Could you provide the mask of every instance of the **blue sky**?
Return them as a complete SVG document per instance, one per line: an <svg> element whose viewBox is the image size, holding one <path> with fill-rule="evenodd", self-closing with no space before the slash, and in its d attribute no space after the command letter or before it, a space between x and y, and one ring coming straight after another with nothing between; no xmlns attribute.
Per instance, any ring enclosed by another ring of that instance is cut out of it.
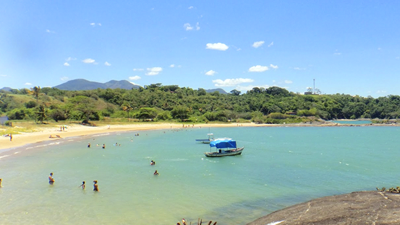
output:
<svg viewBox="0 0 400 225"><path fill-rule="evenodd" d="M29 88L35 86L50 87L78 78L101 82L112 80L126 80L142 86L157 83L194 88L221 88L228 92L234 89L244 92L254 87L280 86L294 92L304 92L316 82L316 87L324 94L340 93L375 97L400 94L400 12L400 0L345 0L326 1L322 0L242 1L207 0L197 1L109 1L5 0L0 2L0 87Z"/></svg>

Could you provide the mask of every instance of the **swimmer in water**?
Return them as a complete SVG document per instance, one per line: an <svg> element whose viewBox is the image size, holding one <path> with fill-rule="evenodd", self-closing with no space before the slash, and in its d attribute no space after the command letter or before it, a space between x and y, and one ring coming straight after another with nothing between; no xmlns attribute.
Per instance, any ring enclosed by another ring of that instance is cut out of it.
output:
<svg viewBox="0 0 400 225"><path fill-rule="evenodd" d="M155 161L151 160L150 166L151 165L155 165Z"/></svg>
<svg viewBox="0 0 400 225"><path fill-rule="evenodd" d="M85 181L83 181L81 185L78 187L82 187L83 191L85 188Z"/></svg>
<svg viewBox="0 0 400 225"><path fill-rule="evenodd" d="M158 171L156 170L155 169L154 175L159 175Z"/></svg>
<svg viewBox="0 0 400 225"><path fill-rule="evenodd" d="M49 184L52 185L53 185L55 181L53 177L52 178L53 174L54 173L50 173L49 180Z"/></svg>
<svg viewBox="0 0 400 225"><path fill-rule="evenodd" d="M105 149L106 148L105 144L103 144L102 149Z"/></svg>
<svg viewBox="0 0 400 225"><path fill-rule="evenodd" d="M97 180L94 180L93 183L94 183L93 186L93 191L97 191L98 193L99 190L97 182Z"/></svg>

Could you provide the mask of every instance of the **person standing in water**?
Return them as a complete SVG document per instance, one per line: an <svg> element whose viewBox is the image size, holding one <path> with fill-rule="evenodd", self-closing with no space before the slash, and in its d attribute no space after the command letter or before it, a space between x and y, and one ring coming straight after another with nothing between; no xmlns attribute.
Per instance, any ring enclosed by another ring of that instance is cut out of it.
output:
<svg viewBox="0 0 400 225"><path fill-rule="evenodd" d="M53 177L53 173L50 173L49 180L49 184L52 185L53 185L55 181Z"/></svg>
<svg viewBox="0 0 400 225"><path fill-rule="evenodd" d="M93 186L93 191L97 191L98 193L99 190L97 182L97 180L94 180L93 183L94 183Z"/></svg>
<svg viewBox="0 0 400 225"><path fill-rule="evenodd" d="M83 181L81 185L78 187L82 187L83 191L85 188L85 181Z"/></svg>

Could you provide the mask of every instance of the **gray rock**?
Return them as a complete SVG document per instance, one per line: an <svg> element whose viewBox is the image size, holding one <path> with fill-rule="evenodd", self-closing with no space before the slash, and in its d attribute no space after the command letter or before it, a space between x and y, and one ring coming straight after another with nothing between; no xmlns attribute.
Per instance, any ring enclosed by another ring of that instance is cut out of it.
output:
<svg viewBox="0 0 400 225"><path fill-rule="evenodd" d="M361 224L383 224L387 225L394 224L400 224L400 194L386 192L370 191L365 191L361 192L355 192L347 194L334 196L330 196L316 199L280 210L274 212L247 224L250 225L298 225L309 225L313 224L324 225L352 224L356 225Z"/></svg>

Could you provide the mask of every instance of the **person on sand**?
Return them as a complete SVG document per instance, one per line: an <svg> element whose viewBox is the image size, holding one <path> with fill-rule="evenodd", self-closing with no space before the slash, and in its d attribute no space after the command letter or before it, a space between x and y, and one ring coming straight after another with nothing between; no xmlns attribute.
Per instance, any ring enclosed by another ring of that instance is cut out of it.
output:
<svg viewBox="0 0 400 225"><path fill-rule="evenodd" d="M97 180L94 180L93 183L94 183L93 186L93 191L97 191L98 193L99 190L97 182Z"/></svg>
<svg viewBox="0 0 400 225"><path fill-rule="evenodd" d="M10 136L10 141L12 141L12 134L8 135Z"/></svg>
<svg viewBox="0 0 400 225"><path fill-rule="evenodd" d="M156 170L155 169L154 175L159 175L158 171Z"/></svg>
<svg viewBox="0 0 400 225"><path fill-rule="evenodd" d="M53 173L51 171L49 178L49 184L52 185L53 185L55 181L53 177Z"/></svg>
<svg viewBox="0 0 400 225"><path fill-rule="evenodd" d="M0 177L0 189L2 187L1 182L2 184L2 179Z"/></svg>
<svg viewBox="0 0 400 225"><path fill-rule="evenodd" d="M83 191L85 188L85 181L83 181L81 185L78 187L82 187Z"/></svg>

